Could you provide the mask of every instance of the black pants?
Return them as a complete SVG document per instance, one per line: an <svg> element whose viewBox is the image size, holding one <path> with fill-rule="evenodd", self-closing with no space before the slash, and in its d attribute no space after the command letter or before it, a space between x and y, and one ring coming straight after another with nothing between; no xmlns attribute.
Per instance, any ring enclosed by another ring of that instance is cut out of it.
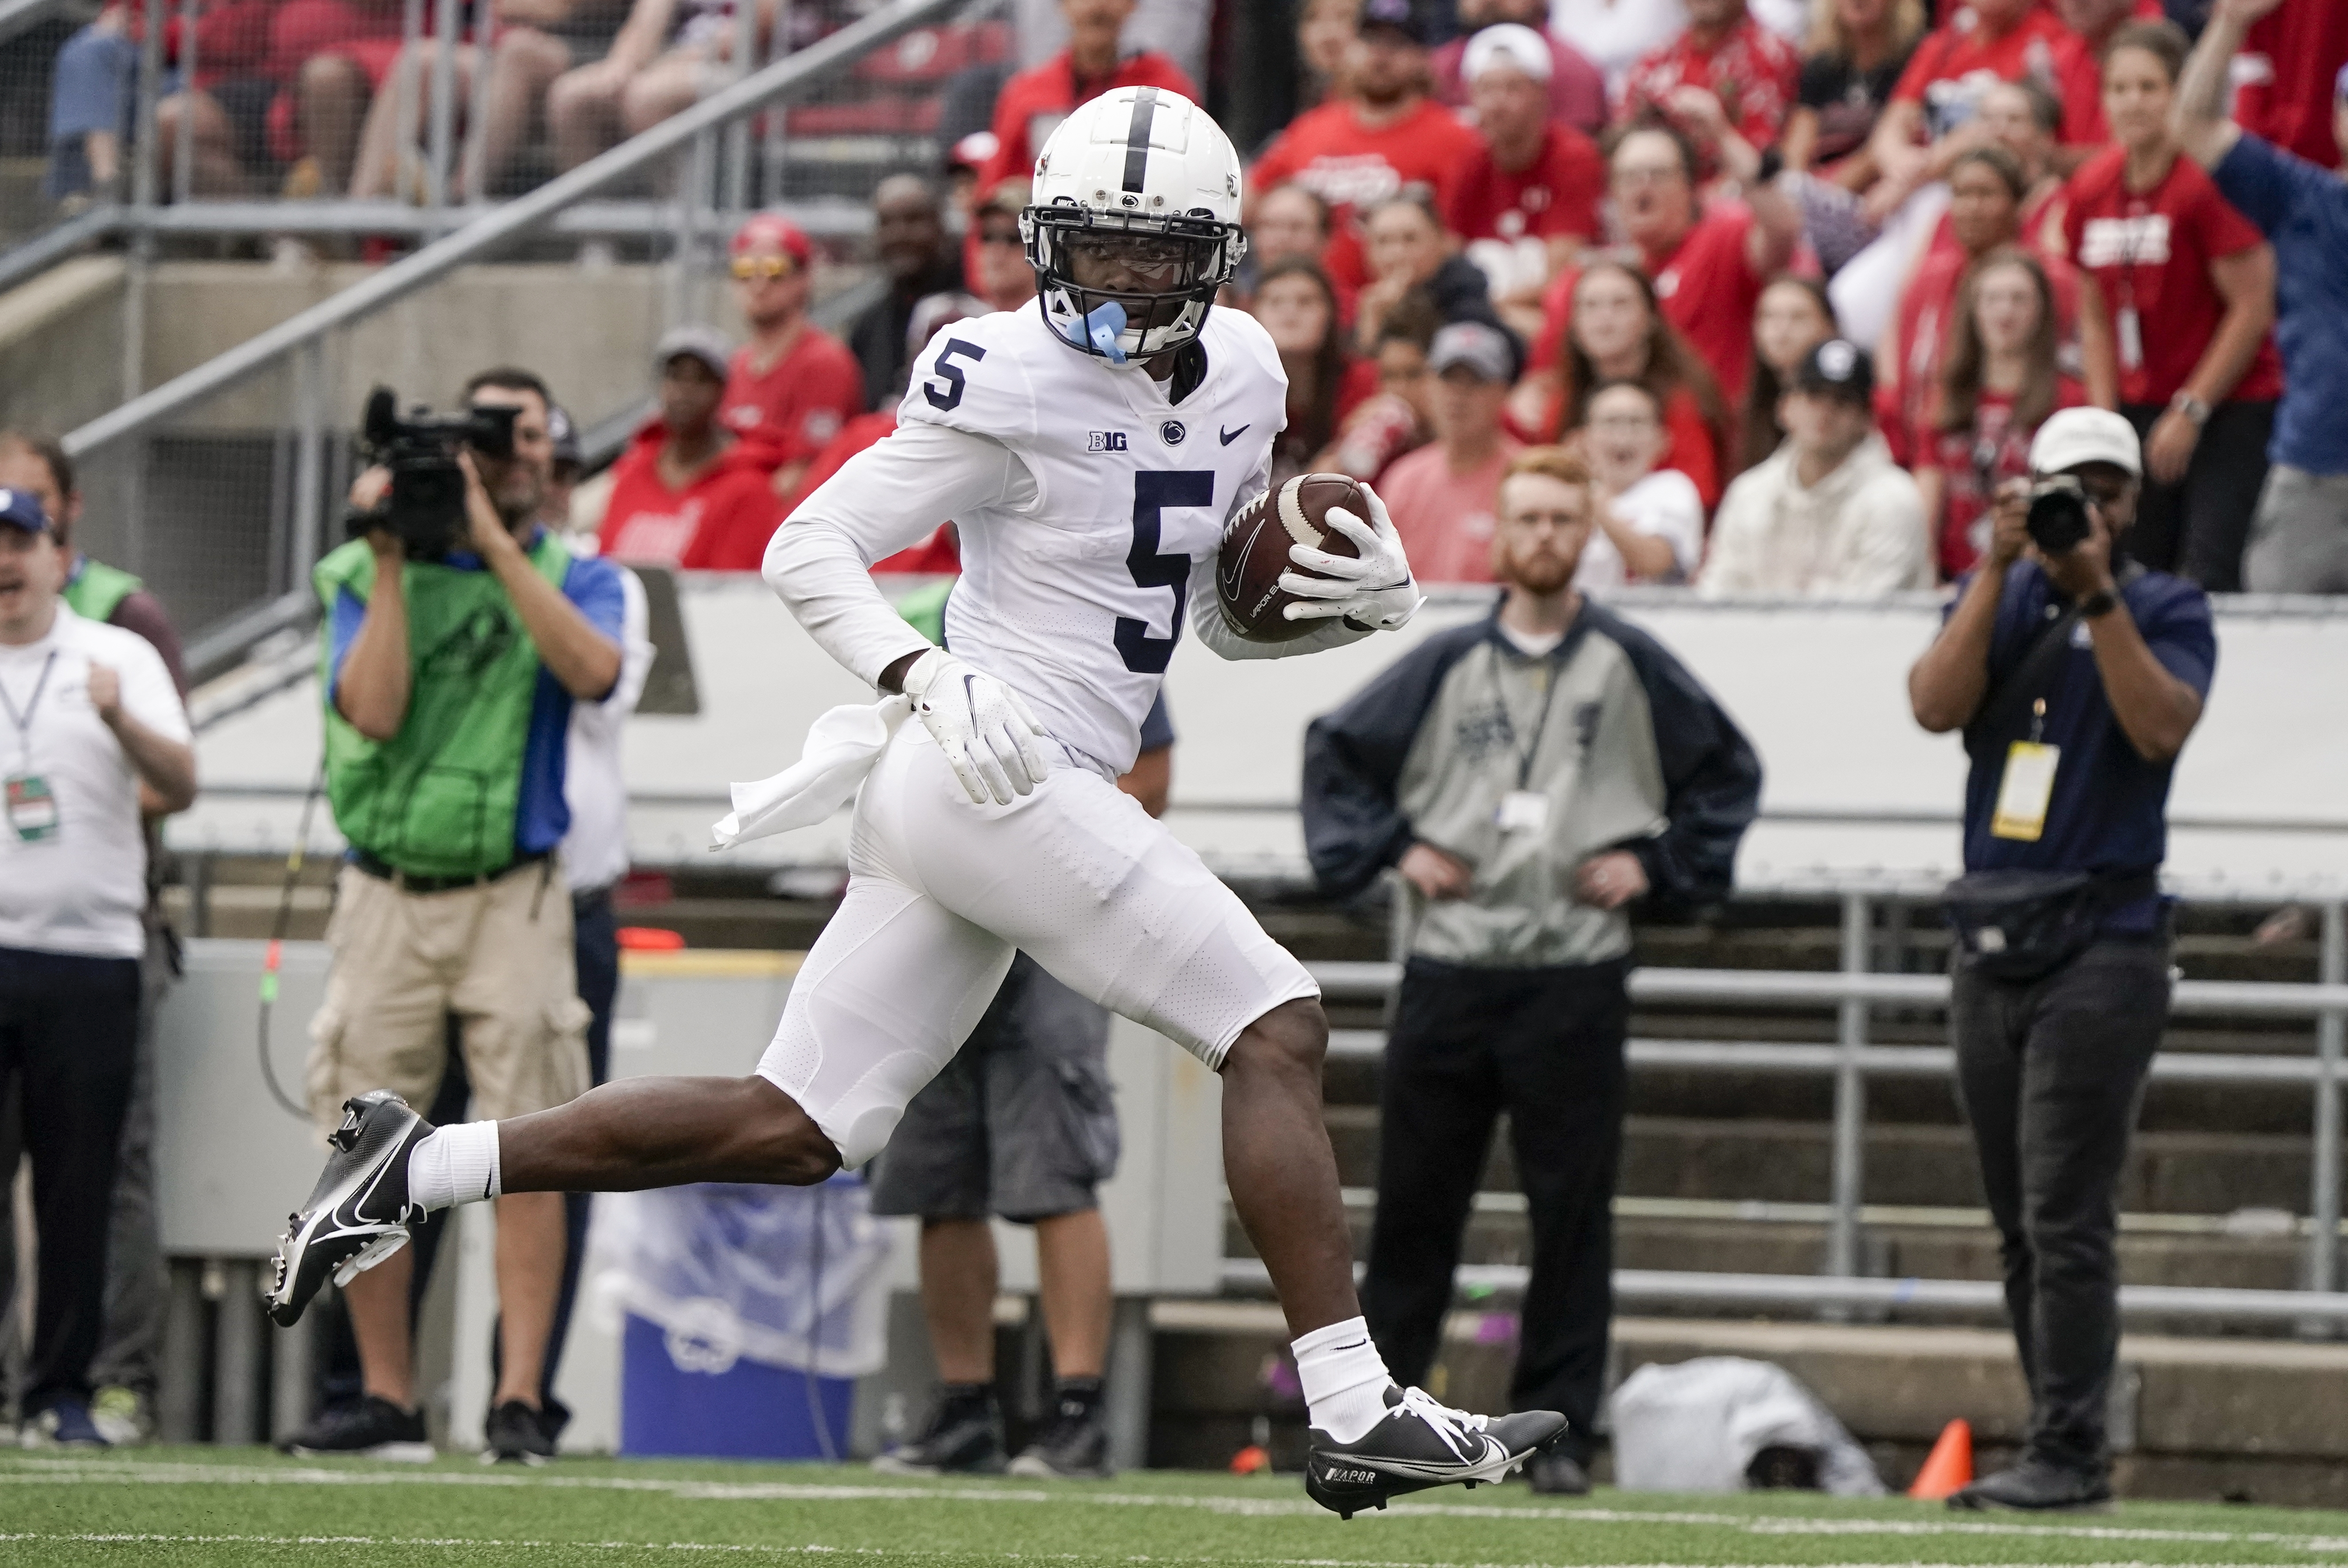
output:
<svg viewBox="0 0 2348 1568"><path fill-rule="evenodd" d="M22 1408L27 1418L67 1399L86 1402L90 1396L89 1371L103 1329L108 1229L120 1135L134 1076L141 990L139 960L80 956L0 947L0 1088L14 1088L25 1150L31 1158L38 1251L37 1310Z"/></svg>
<svg viewBox="0 0 2348 1568"><path fill-rule="evenodd" d="M600 1086L608 1080L612 1026L619 975L616 920L608 889L574 895L574 954L577 992L592 1014L586 1039L592 1084ZM550 1406L580 1278L591 1214L592 1194L568 1193L565 1198L567 1245L561 1283L545 1353L541 1383L541 1406ZM355 1345L345 1318L339 1316L321 1394L329 1406L355 1401L364 1387ZM411 1284L411 1328L417 1321L451 1209L444 1209L410 1222L411 1244L415 1256ZM463 1120L470 1099L458 1029L450 1020L448 1067L427 1119L441 1126ZM501 1335L493 1331L491 1340L493 1375L501 1357Z"/></svg>
<svg viewBox="0 0 2348 1568"><path fill-rule="evenodd" d="M2027 1449L2044 1460L2075 1470L2101 1470L2106 1466L2106 1416L2117 1346L2116 1191L2145 1081L2166 1020L2169 991L2168 942L2101 942L2050 975L2020 984L1986 978L1961 961L1955 969L1951 1016L1961 1107L1973 1132L1989 1209L2000 1233L2006 1302L2031 1401Z"/></svg>
<svg viewBox="0 0 2348 1568"><path fill-rule="evenodd" d="M1594 1449L1611 1323L1612 1214L1626 1094L1627 961L1542 970L1465 967L1414 958L1406 968L1385 1059L1375 1213L1362 1303L1373 1336L1393 1375L1405 1385L1423 1383L1438 1353L1464 1231L1499 1111L1508 1110L1517 1171L1528 1203L1533 1255L1510 1397L1515 1409L1558 1409L1570 1419L1562 1449L1585 1463Z"/></svg>
<svg viewBox="0 0 2348 1568"><path fill-rule="evenodd" d="M2136 520L2124 542L2129 555L2149 568L2178 574L2216 593L2241 591L2242 557L2269 465L2266 453L2277 407L2273 401L2224 402L2214 408L2181 480L2173 486L2145 481ZM2162 406L2127 405L2121 409L2143 437L2166 411Z"/></svg>

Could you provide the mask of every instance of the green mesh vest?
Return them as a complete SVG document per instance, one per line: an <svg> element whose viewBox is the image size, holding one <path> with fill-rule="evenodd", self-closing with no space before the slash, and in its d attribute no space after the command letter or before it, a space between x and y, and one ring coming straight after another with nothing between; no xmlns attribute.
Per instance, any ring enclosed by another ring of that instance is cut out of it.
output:
<svg viewBox="0 0 2348 1568"><path fill-rule="evenodd" d="M402 577L409 624L412 691L402 727L389 742L370 741L339 714L332 699L332 636L322 637L321 671L328 798L339 829L351 845L411 875L472 875L497 870L512 861L523 757L541 661L516 611L492 573L408 561ZM349 541L320 561L313 578L329 623L340 590L368 600L375 583L375 557L367 542ZM544 532L530 552L533 567L559 591L572 557L551 532Z"/></svg>
<svg viewBox="0 0 2348 1568"><path fill-rule="evenodd" d="M107 623L125 598L144 587L140 578L83 555L61 595L76 615L87 620Z"/></svg>

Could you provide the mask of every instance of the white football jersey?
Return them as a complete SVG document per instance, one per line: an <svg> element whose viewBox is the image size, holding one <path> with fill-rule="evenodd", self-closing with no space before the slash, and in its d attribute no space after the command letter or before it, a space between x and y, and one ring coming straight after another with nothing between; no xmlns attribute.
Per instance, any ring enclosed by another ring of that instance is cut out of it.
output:
<svg viewBox="0 0 2348 1568"><path fill-rule="evenodd" d="M1285 423L1286 379L1269 334L1246 313L1216 307L1202 329L1206 376L1178 405L1169 400L1170 384L1058 343L1034 304L942 328L914 362L900 426L935 425L984 438L1008 449L1025 472L991 504L955 513L964 576L948 601L944 628L950 651L1022 695L1054 738L1112 773L1129 768L1138 751L1139 726L1159 691L1195 583L1208 585L1226 517L1267 485L1271 442Z"/></svg>

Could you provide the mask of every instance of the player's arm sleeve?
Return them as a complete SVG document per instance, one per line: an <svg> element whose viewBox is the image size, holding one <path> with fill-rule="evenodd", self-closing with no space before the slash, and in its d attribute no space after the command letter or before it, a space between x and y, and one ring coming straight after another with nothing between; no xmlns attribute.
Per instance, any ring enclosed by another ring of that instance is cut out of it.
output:
<svg viewBox="0 0 2348 1568"><path fill-rule="evenodd" d="M1735 851L1757 811L1763 773L1758 756L1725 710L1678 660L1651 639L1636 634L1618 638L1647 696L1656 751L1663 779L1665 825L1659 833L1621 846L1637 857L1649 882L1651 906L1683 907L1725 894L1732 885Z"/></svg>
<svg viewBox="0 0 2348 1568"><path fill-rule="evenodd" d="M929 650L929 641L901 616L870 580L871 564L924 538L947 518L963 518L998 504L1026 471L1008 448L981 436L933 424L908 422L880 442L855 456L796 509L769 542L762 568L765 579L821 648L860 678L877 686L883 671L899 658Z"/></svg>
<svg viewBox="0 0 2348 1568"><path fill-rule="evenodd" d="M1334 897L1350 898L1370 885L1383 870L1397 861L1414 841L1414 829L1396 799L1399 779L1449 671L1484 634L1481 624L1433 637L1391 666L1341 707L1312 722L1305 738L1301 811L1309 861L1322 891Z"/></svg>

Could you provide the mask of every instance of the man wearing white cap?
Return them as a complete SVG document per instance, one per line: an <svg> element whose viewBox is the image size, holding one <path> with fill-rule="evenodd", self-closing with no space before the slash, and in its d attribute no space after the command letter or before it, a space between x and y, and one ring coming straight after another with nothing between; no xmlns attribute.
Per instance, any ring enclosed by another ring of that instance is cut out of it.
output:
<svg viewBox="0 0 2348 1568"><path fill-rule="evenodd" d="M2201 715L2217 654L2209 601L2199 585L2161 573L2115 566L2116 542L2133 521L2143 471L2137 433L2122 416L2087 407L2059 411L2042 426L2031 448L2032 478L2000 490L1989 551L1909 679L1913 713L1929 732L1962 731L1971 765L1964 812L1964 870L1944 894L1956 944L1950 1018L1961 1104L1975 1140L1988 1206L2000 1233L2007 1305L2032 1405L2021 1460L1955 1494L1952 1507L2052 1510L2092 1507L2110 1498L2106 1418L2117 1340L2115 1198L2139 1097L2167 1016L2172 931L2157 877L2166 849L2165 806L2176 758Z"/></svg>
<svg viewBox="0 0 2348 1568"><path fill-rule="evenodd" d="M1467 254L1488 276L1494 303L1521 335L1539 332L1542 290L1601 232L1600 210L1607 178L1603 158L1586 134L1551 119L1552 60L1548 40L1529 27L1509 23L1486 27L1466 44L1462 67L1481 140L1449 191L1445 225L1466 242Z"/></svg>
<svg viewBox="0 0 2348 1568"><path fill-rule="evenodd" d="M1466 70L1466 51L1473 38L1500 25L1516 25L1534 33L1543 45L1549 59L1550 116L1557 122L1594 137L1603 130L1610 118L1606 75L1591 58L1550 26L1549 0L1458 0L1457 12L1460 34L1433 51L1429 62L1438 100L1454 108L1468 108L1469 75Z"/></svg>

